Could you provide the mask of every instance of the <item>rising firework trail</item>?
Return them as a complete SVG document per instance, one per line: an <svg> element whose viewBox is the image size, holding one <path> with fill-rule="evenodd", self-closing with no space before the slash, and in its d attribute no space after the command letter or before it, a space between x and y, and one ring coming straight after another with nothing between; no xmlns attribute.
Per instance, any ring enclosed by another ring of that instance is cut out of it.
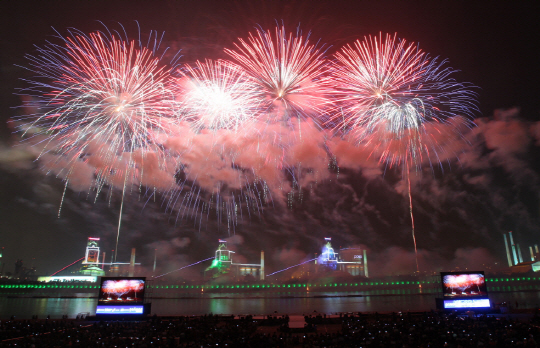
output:
<svg viewBox="0 0 540 348"><path fill-rule="evenodd" d="M464 127L472 127L472 115L477 109L476 94L468 83L459 83L452 76L456 71L447 67L445 61L439 62L437 58L432 58L415 45L388 35L383 38L382 34L377 37L367 37L362 41L356 41L353 46L348 45L335 55L335 60L332 65L332 78L327 80L335 90L334 94L338 106L327 124L334 129L347 135L353 142L370 149L372 155L390 166L401 166L407 181L413 241L415 246L416 264L419 272L414 223L410 178L411 167L420 168L423 162L440 163L444 153L448 151L450 143L463 138L461 132Z"/></svg>
<svg viewBox="0 0 540 348"><path fill-rule="evenodd" d="M23 138L42 149L38 159L43 160L49 169L65 180L66 187L83 170L93 169L93 176L89 178L97 196L105 184L122 187L122 208L125 195L131 185L152 185L156 178L152 175L145 175L144 169L149 163L154 173L169 173L166 153L160 145L160 137L170 132L171 120L175 106L174 95L170 89L170 69L163 66L155 54L161 40L154 31L150 35L148 47L143 46L140 40L129 41L117 32L95 32L87 35L73 29L67 37L59 36L60 44L47 43L44 47L37 47L37 55L28 55L29 66L25 68L35 75L34 79L25 80L29 86L20 90L18 94L25 96L25 106L37 112L17 119L22 125ZM118 225L117 244L122 212L121 207Z"/></svg>

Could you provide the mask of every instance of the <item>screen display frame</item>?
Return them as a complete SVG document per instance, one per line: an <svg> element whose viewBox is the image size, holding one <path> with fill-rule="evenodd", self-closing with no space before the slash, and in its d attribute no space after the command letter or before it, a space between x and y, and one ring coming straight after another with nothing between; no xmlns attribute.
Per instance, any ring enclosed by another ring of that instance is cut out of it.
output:
<svg viewBox="0 0 540 348"><path fill-rule="evenodd" d="M98 296L98 306L102 306L106 305L111 306L128 306L141 305L144 303L144 299L146 287L146 277L101 277L101 284ZM115 292L115 288L119 290Z"/></svg>
<svg viewBox="0 0 540 348"><path fill-rule="evenodd" d="M465 272L441 272L441 286L444 300L455 299L484 299L488 297L488 293L486 279L485 275L483 271L467 271ZM449 286L448 280L452 280L447 277L456 277L456 287ZM475 279L483 279L480 282ZM470 286L466 284L470 282Z"/></svg>

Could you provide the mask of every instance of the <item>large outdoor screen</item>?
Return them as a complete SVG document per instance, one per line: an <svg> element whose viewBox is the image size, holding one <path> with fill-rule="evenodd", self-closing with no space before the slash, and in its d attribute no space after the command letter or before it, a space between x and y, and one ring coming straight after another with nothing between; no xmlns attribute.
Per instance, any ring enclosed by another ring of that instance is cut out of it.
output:
<svg viewBox="0 0 540 348"><path fill-rule="evenodd" d="M119 277L101 277L101 286L98 298L98 305L123 305L142 304L144 301L145 286L146 278L140 277L135 278L131 277L127 277L123 278Z"/></svg>
<svg viewBox="0 0 540 348"><path fill-rule="evenodd" d="M441 272L441 280L443 291L443 296L445 300L450 299L460 299L483 298L487 298L488 295L484 272Z"/></svg>

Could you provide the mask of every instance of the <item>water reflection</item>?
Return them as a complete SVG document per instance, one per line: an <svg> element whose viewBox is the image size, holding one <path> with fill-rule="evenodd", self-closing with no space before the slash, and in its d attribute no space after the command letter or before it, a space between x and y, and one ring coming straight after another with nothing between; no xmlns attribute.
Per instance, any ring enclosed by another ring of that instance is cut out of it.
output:
<svg viewBox="0 0 540 348"><path fill-rule="evenodd" d="M267 293L262 292L252 293L238 293L186 294L186 298L176 298L152 299L152 314L163 316L192 315L202 315L210 313L229 315L249 314L258 315L267 315L276 312L283 314L309 314L314 312L323 313L371 312L412 311L427 311L435 309L435 298L439 294L433 289L423 289L424 294L419 294L417 289L397 289L395 290L378 290L359 292L322 292L310 293L302 291ZM59 318L67 314L71 319L81 313L95 314L96 299L80 298L13 298L1 297L0 302L0 319L6 319L14 315L21 319L31 318L33 314L43 318L49 315L53 318ZM517 302L520 308L533 308L540 307L540 291L529 289L522 291L505 292L505 287L495 287L489 295L493 303L507 302L513 305Z"/></svg>
<svg viewBox="0 0 540 348"><path fill-rule="evenodd" d="M38 315L39 318L46 318L49 314L51 318L60 318L64 315L68 315L70 318L74 318L80 313L86 313L95 314L96 299L76 298L63 299L39 298L0 298L0 319L7 319L13 316L19 319L26 319L30 318L34 315Z"/></svg>

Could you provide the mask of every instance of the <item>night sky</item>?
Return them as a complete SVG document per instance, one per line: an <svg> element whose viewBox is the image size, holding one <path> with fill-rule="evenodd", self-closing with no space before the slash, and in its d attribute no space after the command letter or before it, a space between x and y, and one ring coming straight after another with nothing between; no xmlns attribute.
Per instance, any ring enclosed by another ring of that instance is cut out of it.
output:
<svg viewBox="0 0 540 348"><path fill-rule="evenodd" d="M115 242L122 192L117 188L106 187L98 196L88 187L69 187L58 215L65 183L53 174L46 175L43 162L35 160L35 152L14 133L10 119L22 113L20 97L14 94L32 74L20 67L29 65L24 55L36 53L34 46L43 46L47 40L58 43L54 29L64 36L71 27L87 33L107 26L117 28L121 22L130 37L137 35L137 20L143 34L153 30L166 33L162 45L174 52L181 50L180 64L208 58L226 58L222 49L232 47L238 37L246 37L257 26L274 30L276 19L292 31L299 25L304 33L311 31L311 40L326 43L328 56L343 46L367 35L389 33L419 44L425 52L449 61L448 65L460 71L454 77L478 86L479 112L475 113L475 127L463 131L465 143L439 167L425 166L412 177L412 196L421 271L447 271L456 268L483 269L505 265L503 232L514 231L515 241L521 245L524 259L528 260L528 246L540 242L540 31L538 2L376 1L258 1L90 1L0 2L0 247L4 247L5 271L13 272L15 259L23 259L25 266L37 266L38 274L50 274L83 256L87 236L101 237L103 249L109 256ZM289 177L286 171L272 170L284 189L269 183L272 198L256 209L241 206L242 216L231 222L214 214L192 217L186 208L165 209L169 196L159 194L151 198L136 186L125 197L118 259L128 261L131 248L137 248L137 260L150 269L157 248L159 272L166 272L212 256L219 238L227 238L241 261L256 262L262 249L266 254L267 273L313 258L320 251L324 237L332 237L334 247L360 247L368 249L372 275L409 274L416 271L406 186L400 171L366 159L354 148L336 149L337 167L324 153L320 158L312 154L319 146L307 143L304 158L316 174L306 176L300 191L291 196L287 190ZM227 183L224 172L214 163L207 164L214 180Z"/></svg>

